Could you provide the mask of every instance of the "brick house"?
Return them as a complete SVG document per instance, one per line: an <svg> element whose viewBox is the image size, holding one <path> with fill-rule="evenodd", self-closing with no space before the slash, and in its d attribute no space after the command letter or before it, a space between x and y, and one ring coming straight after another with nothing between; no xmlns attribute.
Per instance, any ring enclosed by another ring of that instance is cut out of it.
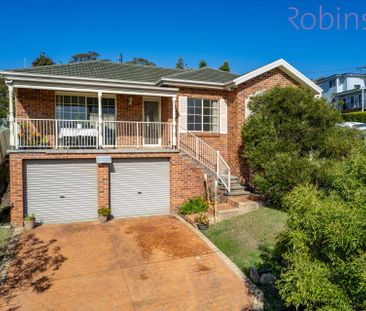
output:
<svg viewBox="0 0 366 311"><path fill-rule="evenodd" d="M24 215L35 213L38 220L45 223L90 220L97 218L97 208L111 207L113 217L123 217L175 213L180 205L189 198L204 194L204 173L208 172L216 178L229 195L235 193L230 184L232 180L244 176L245 167L241 159L241 128L250 112L245 108L251 96L275 86L302 86L308 88L316 95L322 94L320 88L285 61L281 59L243 75L238 75L209 68L193 70L182 70L98 61L20 69L0 72L5 79L9 89L10 151L10 184L12 208L11 221L13 225L21 225Z"/></svg>

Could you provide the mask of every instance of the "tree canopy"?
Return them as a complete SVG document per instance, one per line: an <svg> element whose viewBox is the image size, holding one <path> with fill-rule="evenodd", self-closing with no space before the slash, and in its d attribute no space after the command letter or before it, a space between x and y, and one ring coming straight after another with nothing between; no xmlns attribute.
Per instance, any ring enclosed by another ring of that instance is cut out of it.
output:
<svg viewBox="0 0 366 311"><path fill-rule="evenodd" d="M244 149L244 157L248 161L254 177L252 181L254 185L268 197L273 204L280 206L283 196L295 186L305 182L312 182L319 172L319 161L328 158L342 157L349 152L349 148L355 139L352 131L347 131L335 125L342 120L339 112L329 106L324 99L316 98L310 91L300 88L287 87L283 88L276 87L252 98L248 107L253 113L246 121L242 130L242 137Z"/></svg>
<svg viewBox="0 0 366 311"><path fill-rule="evenodd" d="M219 68L219 70L230 72L230 66L228 61L225 61Z"/></svg>
<svg viewBox="0 0 366 311"><path fill-rule="evenodd" d="M41 52L39 56L35 59L33 60L32 65L34 67L40 66L51 65L55 64L53 60L43 52Z"/></svg>
<svg viewBox="0 0 366 311"><path fill-rule="evenodd" d="M156 64L144 58L138 57L136 57L131 60L125 63L135 64L144 65L152 66L156 66Z"/></svg>
<svg viewBox="0 0 366 311"><path fill-rule="evenodd" d="M199 63L199 68L202 68L207 67L207 62L205 60L201 60Z"/></svg>
<svg viewBox="0 0 366 311"><path fill-rule="evenodd" d="M8 105L9 103L8 98L8 89L5 83L5 81L4 79L0 79L0 118L6 118L8 113Z"/></svg>
<svg viewBox="0 0 366 311"><path fill-rule="evenodd" d="M176 68L179 69L184 69L185 65L184 67L184 62L182 57L179 57L176 64Z"/></svg>
<svg viewBox="0 0 366 311"><path fill-rule="evenodd" d="M100 54L94 51L89 51L85 53L80 53L72 55L70 62L70 63L74 63L86 61L91 61L99 59L100 55Z"/></svg>

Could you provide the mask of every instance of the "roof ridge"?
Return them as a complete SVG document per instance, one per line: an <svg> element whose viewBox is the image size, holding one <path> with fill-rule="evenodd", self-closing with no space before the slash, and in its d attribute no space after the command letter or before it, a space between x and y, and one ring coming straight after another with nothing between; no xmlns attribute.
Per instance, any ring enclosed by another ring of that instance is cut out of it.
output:
<svg viewBox="0 0 366 311"><path fill-rule="evenodd" d="M63 63L48 65L32 67L21 68L5 69L5 71L13 71L32 70L36 70L40 68L38 67L47 68L54 68L66 66L72 66L83 65L93 63L102 63L116 65L121 66L126 66L148 68L152 68L166 70L173 70L180 71L176 73L180 73L185 72L185 70L169 67L165 67L150 65L137 64L129 63L121 63L108 60L103 60L97 59L99 60L92 60L76 62Z"/></svg>

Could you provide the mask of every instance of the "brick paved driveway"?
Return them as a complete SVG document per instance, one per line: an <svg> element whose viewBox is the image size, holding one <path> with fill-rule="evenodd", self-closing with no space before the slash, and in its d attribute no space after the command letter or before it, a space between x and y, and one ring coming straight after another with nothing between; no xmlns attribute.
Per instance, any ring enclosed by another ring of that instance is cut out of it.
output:
<svg viewBox="0 0 366 311"><path fill-rule="evenodd" d="M93 222L59 225L44 225L22 235L15 258L12 262L6 282L0 291L0 310L89 310L99 311L104 310L158 310L245 310L249 303L247 290L240 280L198 236L173 216L114 220L104 225Z"/></svg>

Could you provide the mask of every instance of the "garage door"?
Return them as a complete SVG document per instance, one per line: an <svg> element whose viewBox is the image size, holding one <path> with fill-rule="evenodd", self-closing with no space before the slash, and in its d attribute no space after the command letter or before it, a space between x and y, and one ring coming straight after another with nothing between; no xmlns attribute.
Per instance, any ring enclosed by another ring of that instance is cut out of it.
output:
<svg viewBox="0 0 366 311"><path fill-rule="evenodd" d="M27 214L34 213L38 221L46 223L60 223L77 221L92 220L97 219L97 198L98 194L97 187L97 165L95 161L73 160L67 160L63 161L55 160L43 160L41 161L27 161L25 164L25 206Z"/></svg>
<svg viewBox="0 0 366 311"><path fill-rule="evenodd" d="M113 164L111 168L110 176L111 206L112 215L115 217L124 217L148 215L168 214L170 210L170 188L169 159L127 159L125 160L113 160Z"/></svg>

